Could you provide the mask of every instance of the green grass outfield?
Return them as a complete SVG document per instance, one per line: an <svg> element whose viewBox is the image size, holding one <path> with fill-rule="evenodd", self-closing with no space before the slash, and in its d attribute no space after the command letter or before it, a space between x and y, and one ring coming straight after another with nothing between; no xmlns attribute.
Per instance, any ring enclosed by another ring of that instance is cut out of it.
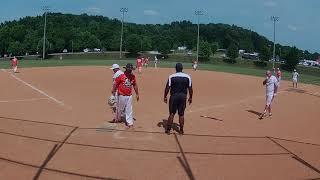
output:
<svg viewBox="0 0 320 180"><path fill-rule="evenodd" d="M56 60L50 59L52 60L43 60L45 61L37 60L23 60L19 61L19 68L42 67L46 67L69 66L109 66L113 64L113 63L117 63L122 66L129 62L134 63L134 60L94 60L84 59L74 60L76 59L70 60ZM237 66L237 64L231 65L233 64L200 64L199 67L200 70L205 70L223 72L248 75L263 77L265 73L265 69L256 68L252 67ZM300 78L300 82L306 83L307 84L311 84L320 85L320 76L313 75L301 74ZM158 64L159 67L174 67L175 62L169 62L165 61ZM1 60L0 63L0 68L5 69L10 68L10 62ZM283 79L287 80L291 80L291 72L283 72ZM192 64L190 63L183 63L185 68L191 68ZM153 66L153 63L151 61L150 66Z"/></svg>

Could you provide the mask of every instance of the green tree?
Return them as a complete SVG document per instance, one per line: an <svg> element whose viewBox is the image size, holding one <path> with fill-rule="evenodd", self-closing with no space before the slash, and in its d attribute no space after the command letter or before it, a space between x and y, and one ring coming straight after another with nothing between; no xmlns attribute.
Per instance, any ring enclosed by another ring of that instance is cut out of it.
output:
<svg viewBox="0 0 320 180"><path fill-rule="evenodd" d="M37 50L35 51L39 53L37 54L42 54L43 52L43 37L42 39L38 41L37 46ZM47 55L48 53L48 52L51 48L52 47L50 41L49 43L48 39L46 39L45 46L45 51Z"/></svg>
<svg viewBox="0 0 320 180"><path fill-rule="evenodd" d="M85 48L100 48L105 47L107 50L118 51L120 46L121 21L116 19L111 19L107 17L97 16L91 16L86 14L78 15L55 13L49 13L47 18L47 38L51 43L50 52L61 52L62 48L71 48L71 42L73 42L73 49L76 51L81 51ZM138 50L153 50L157 49L165 53L169 53L171 48L175 49L179 46L187 46L188 49L195 49L197 44L196 38L193 37L197 32L196 24L189 21L181 21L168 24L145 24L126 23L124 30L124 46L131 33L139 36L139 42L133 45L139 46ZM273 43L271 41L255 32L233 25L209 23L201 25L201 39L211 44L218 43L221 48L227 48L234 44L235 46L250 52L263 52ZM37 52L41 46L37 42L43 38L43 16L26 17L16 21L7 21L0 24L0 54L8 53L9 45L11 51L17 42L21 43L26 52L33 53ZM291 47L276 44L276 54L279 55L281 50L281 56L286 57L291 49ZM299 58L316 59L319 54L307 52L302 54L303 51L299 50ZM216 48L211 48L213 54Z"/></svg>
<svg viewBox="0 0 320 180"><path fill-rule="evenodd" d="M259 54L260 60L265 61L269 61L271 57L271 53L270 48L266 47L268 46L263 46L260 51L259 53L261 54Z"/></svg>
<svg viewBox="0 0 320 180"><path fill-rule="evenodd" d="M21 43L24 45L24 49L30 54L35 54L37 51L37 47L39 39L41 39L41 37L38 37L36 33L36 31L32 31L34 30L30 31L29 31L25 37L24 41Z"/></svg>
<svg viewBox="0 0 320 180"><path fill-rule="evenodd" d="M311 59L314 60L318 60L316 59L320 58L320 54L316 52L312 54Z"/></svg>
<svg viewBox="0 0 320 180"><path fill-rule="evenodd" d="M59 39L61 38L57 39L56 39L54 43L54 47L53 48L55 52L62 52L62 51L66 46L64 39Z"/></svg>
<svg viewBox="0 0 320 180"><path fill-rule="evenodd" d="M254 50L254 46L252 40L248 38L245 39L241 40L240 39L239 45L240 49L244 50L248 52L253 52Z"/></svg>
<svg viewBox="0 0 320 180"><path fill-rule="evenodd" d="M231 60L235 60L238 56L239 55L238 48L234 43L231 43L227 50L227 55Z"/></svg>
<svg viewBox="0 0 320 180"><path fill-rule="evenodd" d="M25 52L23 45L18 41L14 41L16 42L12 42L9 44L8 51L9 53L15 55L24 55L24 50Z"/></svg>
<svg viewBox="0 0 320 180"><path fill-rule="evenodd" d="M107 46L106 48L113 51L118 51L120 48L120 33L114 33L116 34L112 34L114 35L110 38L110 43L108 43L109 41L106 41Z"/></svg>
<svg viewBox="0 0 320 180"><path fill-rule="evenodd" d="M75 39L74 44L74 48L77 49L81 50L87 48L93 49L94 48L99 48L101 47L101 43L99 39L94 35L87 31L79 33Z"/></svg>
<svg viewBox="0 0 320 180"><path fill-rule="evenodd" d="M10 32L10 36L13 40L21 42L23 41L24 37L26 34L26 28L22 25L18 24L16 25L11 27Z"/></svg>
<svg viewBox="0 0 320 180"><path fill-rule="evenodd" d="M143 51L147 51L152 50L152 41L150 37L146 36L144 36L141 41L141 50Z"/></svg>
<svg viewBox="0 0 320 180"><path fill-rule="evenodd" d="M85 43L86 45L87 43L87 47L92 49L95 48L101 48L101 43L99 39L94 35L90 35L87 40L88 41L84 41Z"/></svg>
<svg viewBox="0 0 320 180"><path fill-rule="evenodd" d="M169 54L169 53L171 49L170 45L167 41L163 40L158 44L158 51L164 54Z"/></svg>
<svg viewBox="0 0 320 180"><path fill-rule="evenodd" d="M141 38L136 34L130 34L127 38L125 45L126 50L132 53L136 53L140 51L141 47Z"/></svg>
<svg viewBox="0 0 320 180"><path fill-rule="evenodd" d="M203 59L208 60L212 53L211 44L205 41L201 41L199 44L199 56L205 58Z"/></svg>
<svg viewBox="0 0 320 180"><path fill-rule="evenodd" d="M303 53L303 59L311 60L312 58L312 54L310 53L308 52L310 51L305 50Z"/></svg>
<svg viewBox="0 0 320 180"><path fill-rule="evenodd" d="M299 50L295 47L291 48L291 49L286 57L286 61L285 59L286 64L286 68L291 71L294 69L295 69L296 66L299 62Z"/></svg>
<svg viewBox="0 0 320 180"><path fill-rule="evenodd" d="M211 51L213 55L214 55L217 50L218 50L219 46L220 45L216 42L212 42L214 43L211 43Z"/></svg>

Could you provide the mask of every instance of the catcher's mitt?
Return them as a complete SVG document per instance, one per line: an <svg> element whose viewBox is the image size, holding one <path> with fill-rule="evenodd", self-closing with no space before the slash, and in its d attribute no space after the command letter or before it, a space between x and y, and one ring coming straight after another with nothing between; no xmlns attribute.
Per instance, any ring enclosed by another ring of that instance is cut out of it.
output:
<svg viewBox="0 0 320 180"><path fill-rule="evenodd" d="M112 107L114 107L116 102L116 97L112 95L112 97L111 95L108 99L108 105Z"/></svg>

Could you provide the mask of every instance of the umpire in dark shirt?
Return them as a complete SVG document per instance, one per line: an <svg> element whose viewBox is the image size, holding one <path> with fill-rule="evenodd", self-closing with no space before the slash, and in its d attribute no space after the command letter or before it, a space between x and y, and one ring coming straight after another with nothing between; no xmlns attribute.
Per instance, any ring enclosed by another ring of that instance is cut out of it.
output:
<svg viewBox="0 0 320 180"><path fill-rule="evenodd" d="M180 134L184 134L184 114L186 106L187 95L189 90L189 97L188 101L190 105L192 102L193 90L192 85L192 81L190 76L182 72L183 68L182 64L181 63L177 63L175 69L176 67L176 73L169 76L168 82L167 82L164 94L164 102L167 103L167 96L170 90L169 111L169 116L167 125L166 130L165 132L169 135L172 127L174 116L178 110L180 128L179 132Z"/></svg>

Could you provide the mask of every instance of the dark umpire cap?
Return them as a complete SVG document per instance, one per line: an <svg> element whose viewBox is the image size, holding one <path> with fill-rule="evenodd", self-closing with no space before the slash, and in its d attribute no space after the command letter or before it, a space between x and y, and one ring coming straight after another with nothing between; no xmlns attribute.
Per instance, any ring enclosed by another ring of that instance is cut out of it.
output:
<svg viewBox="0 0 320 180"><path fill-rule="evenodd" d="M124 67L126 70L134 70L134 68L133 64L129 63Z"/></svg>
<svg viewBox="0 0 320 180"><path fill-rule="evenodd" d="M177 63L175 67L177 72L182 72L183 68L183 65L181 63Z"/></svg>

